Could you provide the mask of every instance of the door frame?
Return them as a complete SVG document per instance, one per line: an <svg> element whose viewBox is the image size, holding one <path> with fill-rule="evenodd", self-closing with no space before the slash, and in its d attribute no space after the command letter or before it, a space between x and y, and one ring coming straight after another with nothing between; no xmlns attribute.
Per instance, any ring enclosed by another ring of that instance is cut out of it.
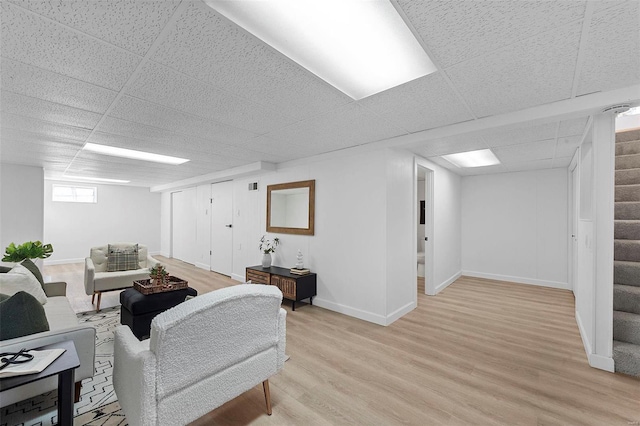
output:
<svg viewBox="0 0 640 426"><path fill-rule="evenodd" d="M575 293L577 275L578 255L578 250L577 243L579 239L578 233L579 229L578 223L579 219L578 215L580 199L579 200L580 190L580 168L578 167L580 154L580 147L578 147L574 155L568 168L569 173L568 184L570 201L568 210L569 234L568 238L569 246L569 252L568 283L571 291Z"/></svg>
<svg viewBox="0 0 640 426"><path fill-rule="evenodd" d="M417 284L417 249L415 245L419 218L419 203L417 190L418 186L419 168L425 171L425 238L429 238L425 241L425 294L430 295L436 295L434 276L434 214L435 210L434 205L434 171L430 168L425 160L419 157L414 157L413 198L414 214L412 239L413 255L413 260L415 281ZM417 292L416 294L416 303L417 301Z"/></svg>

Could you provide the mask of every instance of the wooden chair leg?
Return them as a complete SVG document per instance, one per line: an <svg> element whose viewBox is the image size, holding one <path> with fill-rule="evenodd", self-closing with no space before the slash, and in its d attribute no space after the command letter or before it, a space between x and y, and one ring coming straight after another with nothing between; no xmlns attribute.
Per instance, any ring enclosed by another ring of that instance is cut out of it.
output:
<svg viewBox="0 0 640 426"><path fill-rule="evenodd" d="M92 296L91 303L94 304L95 302L95 297L96 293L94 292Z"/></svg>
<svg viewBox="0 0 640 426"><path fill-rule="evenodd" d="M271 402L270 395L269 384L268 379L262 382L263 386L263 387L267 409L267 414L270 415L272 414Z"/></svg>
<svg viewBox="0 0 640 426"><path fill-rule="evenodd" d="M75 403L79 402L80 398L81 389L82 387L82 383L80 382L76 382L75 385L74 399L74 403Z"/></svg>
<svg viewBox="0 0 640 426"><path fill-rule="evenodd" d="M102 292L98 292L98 295L96 307L96 311L100 311L100 307L101 301Z"/></svg>

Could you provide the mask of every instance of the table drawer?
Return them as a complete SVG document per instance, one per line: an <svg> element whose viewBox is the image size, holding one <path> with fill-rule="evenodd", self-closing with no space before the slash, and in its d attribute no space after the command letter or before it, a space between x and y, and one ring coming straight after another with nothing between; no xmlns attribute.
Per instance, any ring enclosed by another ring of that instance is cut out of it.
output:
<svg viewBox="0 0 640 426"><path fill-rule="evenodd" d="M248 281L252 281L252 283L269 284L269 279L270 275L269 273L265 273L253 270L246 270L246 280Z"/></svg>
<svg viewBox="0 0 640 426"><path fill-rule="evenodd" d="M272 275L271 278L271 284L277 286L282 292L284 297L291 300L296 300L296 281L289 278Z"/></svg>

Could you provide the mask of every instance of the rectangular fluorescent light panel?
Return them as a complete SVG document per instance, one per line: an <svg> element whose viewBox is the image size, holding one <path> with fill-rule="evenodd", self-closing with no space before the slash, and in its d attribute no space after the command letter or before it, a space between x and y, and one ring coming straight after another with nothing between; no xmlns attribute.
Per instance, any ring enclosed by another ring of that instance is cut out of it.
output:
<svg viewBox="0 0 640 426"><path fill-rule="evenodd" d="M120 157L168 164L177 165L182 164L190 160L181 158L157 154L141 151L127 149L95 144L91 143L86 143L83 149L89 151L101 154Z"/></svg>
<svg viewBox="0 0 640 426"><path fill-rule="evenodd" d="M389 0L285 0L251 1L205 0L206 4L227 18L354 99L358 100L437 71L435 66Z"/></svg>
<svg viewBox="0 0 640 426"><path fill-rule="evenodd" d="M489 149L485 149L481 150L478 150L446 155L441 156L446 160L456 166L461 168L489 166L499 164L500 162L493 152Z"/></svg>
<svg viewBox="0 0 640 426"><path fill-rule="evenodd" d="M62 175L64 176L60 179L63 180L70 179L72 180L91 181L109 183L130 183L130 181L129 180L125 180L105 178L91 177L80 176Z"/></svg>

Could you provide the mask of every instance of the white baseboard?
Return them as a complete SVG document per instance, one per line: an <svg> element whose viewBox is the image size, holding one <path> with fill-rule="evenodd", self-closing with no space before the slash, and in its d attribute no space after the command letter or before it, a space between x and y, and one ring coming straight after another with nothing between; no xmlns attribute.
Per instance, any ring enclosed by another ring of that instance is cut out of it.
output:
<svg viewBox="0 0 640 426"><path fill-rule="evenodd" d="M201 269L203 269L209 271L210 271L210 266L206 264L196 262L194 265L195 266Z"/></svg>
<svg viewBox="0 0 640 426"><path fill-rule="evenodd" d="M387 318L383 316L366 311L344 305L319 298L314 297L313 302L314 306L316 306L340 313L360 319L380 325L387 325Z"/></svg>
<svg viewBox="0 0 640 426"><path fill-rule="evenodd" d="M154 256L159 255L163 255L161 251L152 251L154 252L149 252L149 255L153 257Z"/></svg>
<svg viewBox="0 0 640 426"><path fill-rule="evenodd" d="M575 317L576 321L581 337L587 357L588 359L592 353L592 346L586 334L582 320L580 314L576 309L575 313Z"/></svg>
<svg viewBox="0 0 640 426"><path fill-rule="evenodd" d="M567 282L559 282L529 278L496 274L462 270L462 275L479 278L493 279L494 280L511 282L555 288L567 290L572 290Z"/></svg>
<svg viewBox="0 0 640 426"><path fill-rule="evenodd" d="M435 294L437 294L443 290L454 282L459 278L461 277L462 273L463 272L458 272L440 284L436 286L435 290Z"/></svg>
<svg viewBox="0 0 640 426"><path fill-rule="evenodd" d="M413 301L398 309L389 315L387 315L386 324L387 326L391 324L403 316L410 312L416 308L416 303Z"/></svg>
<svg viewBox="0 0 640 426"><path fill-rule="evenodd" d="M242 282L246 282L245 280L245 276L240 275L233 273L231 274L231 278L237 281Z"/></svg>
<svg viewBox="0 0 640 426"><path fill-rule="evenodd" d="M614 362L613 358L599 355L595 354L590 354L588 360L589 358L589 365L592 367L607 371L612 373L615 371L614 366Z"/></svg>
<svg viewBox="0 0 640 426"><path fill-rule="evenodd" d="M85 259L86 258L74 258L70 259L50 260L44 260L43 265L56 265L67 264L80 263L84 263Z"/></svg>

